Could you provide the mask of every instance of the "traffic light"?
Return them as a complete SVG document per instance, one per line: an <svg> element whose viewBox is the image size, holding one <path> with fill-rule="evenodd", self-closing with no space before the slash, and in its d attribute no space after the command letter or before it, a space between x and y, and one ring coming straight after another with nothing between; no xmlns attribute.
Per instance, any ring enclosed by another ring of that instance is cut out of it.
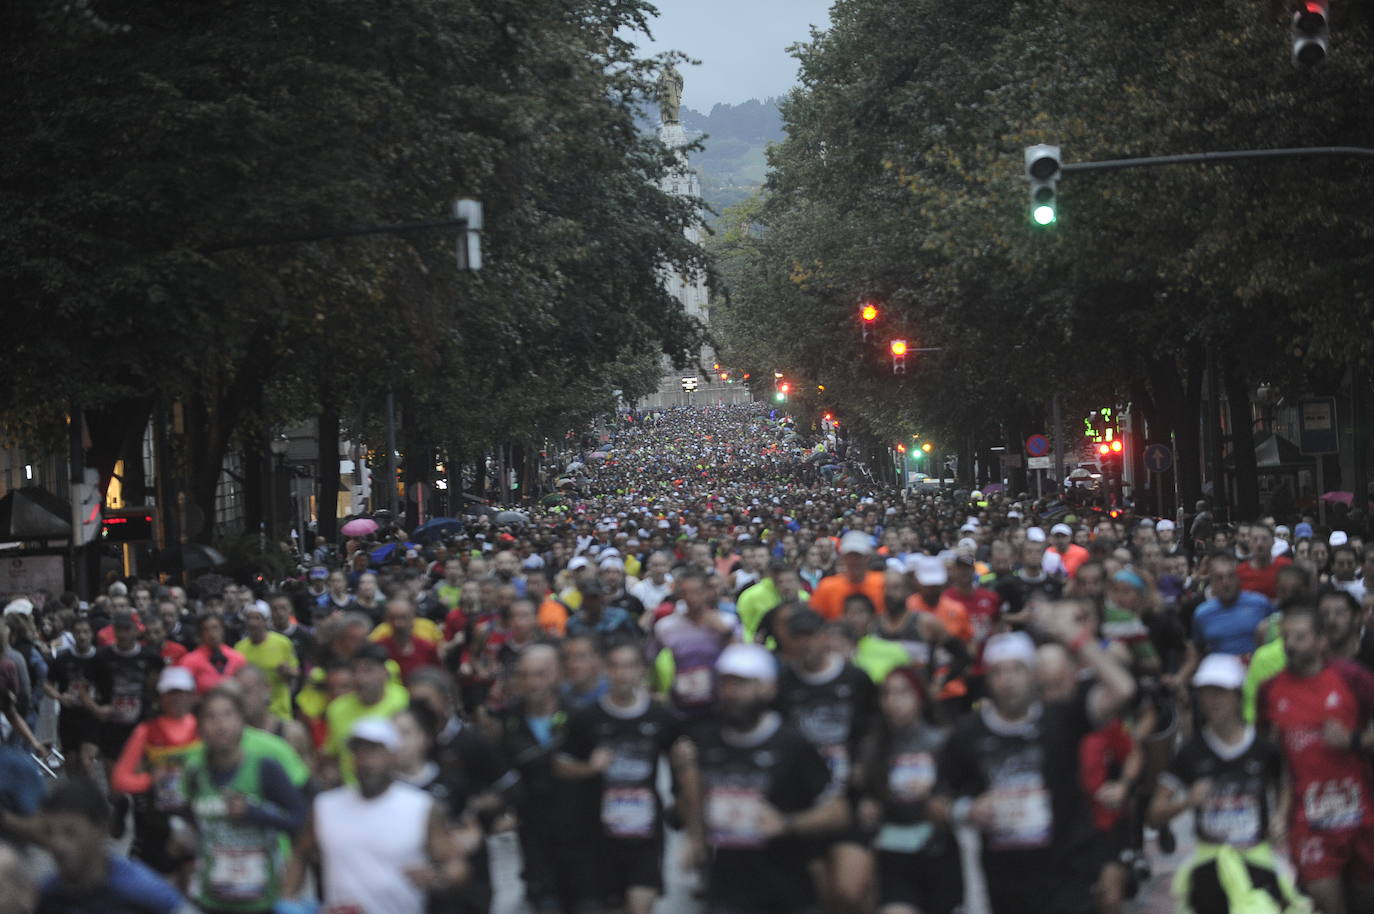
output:
<svg viewBox="0 0 1374 914"><path fill-rule="evenodd" d="M890 342L890 349L893 361L893 372L897 375L903 375L906 371L906 358L908 350L907 340L897 339Z"/></svg>
<svg viewBox="0 0 1374 914"><path fill-rule="evenodd" d="M862 331L862 338L865 343L871 339L872 329L878 318L879 314L879 310L875 304L871 303L864 303L860 308L859 314Z"/></svg>
<svg viewBox="0 0 1374 914"><path fill-rule="evenodd" d="M933 445L929 442L924 442L921 446L922 451L928 454L933 451Z"/></svg>
<svg viewBox="0 0 1374 914"><path fill-rule="evenodd" d="M1330 34L1329 23L1329 0L1298 0L1292 15L1291 36L1291 54L1294 67L1312 67L1324 62L1328 55Z"/></svg>
<svg viewBox="0 0 1374 914"><path fill-rule="evenodd" d="M1060 147L1041 144L1025 148L1025 173L1030 186L1030 214L1032 222L1039 226L1049 226L1057 222L1057 183L1062 172Z"/></svg>

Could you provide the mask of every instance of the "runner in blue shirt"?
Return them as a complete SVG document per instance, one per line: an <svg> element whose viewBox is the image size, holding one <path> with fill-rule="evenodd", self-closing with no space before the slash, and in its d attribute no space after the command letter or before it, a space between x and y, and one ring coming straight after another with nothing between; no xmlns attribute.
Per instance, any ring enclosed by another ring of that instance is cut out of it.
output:
<svg viewBox="0 0 1374 914"><path fill-rule="evenodd" d="M180 894L145 865L114 853L108 846L109 807L94 782L86 779L73 779L62 783L43 801L42 810L46 847L52 854L58 871L44 883L40 897L37 914L168 914L191 910Z"/></svg>
<svg viewBox="0 0 1374 914"><path fill-rule="evenodd" d="M1212 596L1198 607L1193 616L1192 639L1200 657L1214 652L1247 657L1257 648L1257 628L1274 610L1272 603L1262 594L1241 590L1236 559L1227 552L1212 556L1208 578Z"/></svg>

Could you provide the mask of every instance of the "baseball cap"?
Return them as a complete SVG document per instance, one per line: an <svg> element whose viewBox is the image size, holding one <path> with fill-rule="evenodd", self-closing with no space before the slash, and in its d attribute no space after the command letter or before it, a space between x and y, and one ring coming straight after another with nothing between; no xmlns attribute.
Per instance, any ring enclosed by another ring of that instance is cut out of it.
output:
<svg viewBox="0 0 1374 914"><path fill-rule="evenodd" d="M260 615L270 619L271 613L269 605L263 600L256 600L245 608L246 612Z"/></svg>
<svg viewBox="0 0 1374 914"><path fill-rule="evenodd" d="M3 614L5 616L18 614L23 615L32 615L34 608L32 602L26 598L21 597L12 601L4 607Z"/></svg>
<svg viewBox="0 0 1374 914"><path fill-rule="evenodd" d="M1193 678L1193 685L1197 687L1206 686L1214 686L1230 690L1242 689L1246 675L1245 669L1239 658L1231 654L1213 653L1204 657Z"/></svg>
<svg viewBox="0 0 1374 914"><path fill-rule="evenodd" d="M590 563L586 557L578 556L570 560L567 566L567 570L574 571L588 567Z"/></svg>
<svg viewBox="0 0 1374 914"><path fill-rule="evenodd" d="M1312 538L1314 530L1311 524L1306 522L1299 522L1294 528L1294 535L1298 538Z"/></svg>
<svg viewBox="0 0 1374 914"><path fill-rule="evenodd" d="M196 692L194 676L189 669L179 666L170 666L165 668L160 672L157 684L157 692L161 694L173 691Z"/></svg>
<svg viewBox="0 0 1374 914"><path fill-rule="evenodd" d="M355 722L349 733L349 741L359 741L373 743L391 750L397 749L400 744L400 735L390 720L382 717L365 717Z"/></svg>
<svg viewBox="0 0 1374 914"><path fill-rule="evenodd" d="M1026 632L1006 632L991 636L984 645L984 663L989 666L1008 661L1018 661L1034 667L1037 656L1035 644Z"/></svg>
<svg viewBox="0 0 1374 914"><path fill-rule="evenodd" d="M1042 543L1046 541L1046 534L1042 527L1034 526L1026 529L1026 539L1031 542Z"/></svg>
<svg viewBox="0 0 1374 914"><path fill-rule="evenodd" d="M1157 532L1167 531L1171 531L1175 529L1175 524L1172 520L1166 519L1162 519L1157 523L1155 528Z"/></svg>
<svg viewBox="0 0 1374 914"><path fill-rule="evenodd" d="M1344 531L1337 530L1332 532L1329 537L1329 545L1334 547L1348 544L1348 534Z"/></svg>
<svg viewBox="0 0 1374 914"><path fill-rule="evenodd" d="M314 566L310 568L308 575L311 580L319 580L326 579L329 575L329 570L323 566Z"/></svg>
<svg viewBox="0 0 1374 914"><path fill-rule="evenodd" d="M937 586L946 584L948 580L948 575L943 561L937 557L923 556L916 556L913 563L916 580L922 586Z"/></svg>
<svg viewBox="0 0 1374 914"><path fill-rule="evenodd" d="M1061 523L1057 523L1052 526L1050 533L1052 535L1061 535L1072 536L1073 531L1067 524Z"/></svg>
<svg viewBox="0 0 1374 914"><path fill-rule="evenodd" d="M760 645L734 643L724 648L716 663L716 670L719 675L773 682L777 679L777 664L773 655Z"/></svg>
<svg viewBox="0 0 1374 914"><path fill-rule="evenodd" d="M979 529L977 525L972 523L966 523L960 527L959 531L961 534L970 533L976 533Z"/></svg>
<svg viewBox="0 0 1374 914"><path fill-rule="evenodd" d="M840 547L841 554L855 553L865 555L871 554L873 550L872 539L868 534L861 531L850 531L841 538Z"/></svg>

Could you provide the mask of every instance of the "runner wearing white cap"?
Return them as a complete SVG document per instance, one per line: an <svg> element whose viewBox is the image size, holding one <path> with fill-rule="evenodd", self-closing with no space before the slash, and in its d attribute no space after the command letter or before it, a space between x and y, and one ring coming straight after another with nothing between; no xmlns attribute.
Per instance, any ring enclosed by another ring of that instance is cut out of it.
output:
<svg viewBox="0 0 1374 914"><path fill-rule="evenodd" d="M1079 782L1079 739L1109 720L1133 695L1136 687L1128 671L1099 647L1092 627L1086 624L1087 609L1074 602L1060 602L1037 609L1034 620L1039 631L1061 642L1096 678L1095 684L1076 690L1068 701L1046 702L1039 698L1035 679L1036 646L1025 632L1002 633L989 639L985 647L989 697L973 715L964 719L951 738L940 766L945 790L959 799L954 816L983 832L983 862L993 914L1085 913L1091 909L1090 887L1096 875L1087 801Z"/></svg>
<svg viewBox="0 0 1374 914"><path fill-rule="evenodd" d="M787 914L815 911L815 894L807 869L811 837L844 827L849 818L844 797L829 790L831 773L822 755L771 706L775 698L778 670L776 659L759 645L732 644L722 653L715 668L719 679L719 716L696 730L693 737L702 785L701 803L684 807L693 858L702 863L710 850L708 905L714 910Z"/></svg>

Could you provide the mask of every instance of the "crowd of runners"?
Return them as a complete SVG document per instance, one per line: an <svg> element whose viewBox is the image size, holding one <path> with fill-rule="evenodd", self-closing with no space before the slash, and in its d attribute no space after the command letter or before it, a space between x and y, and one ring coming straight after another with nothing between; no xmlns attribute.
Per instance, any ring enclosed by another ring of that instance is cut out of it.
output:
<svg viewBox="0 0 1374 914"><path fill-rule="evenodd" d="M487 912L493 900L487 837L515 830L530 911L650 912L670 866L701 872L701 909L722 914L825 912L951 914L965 903L961 833L973 832L993 914L1119 912L1150 874L1150 857L1191 827L1198 849L1173 888L1181 912L1374 912L1374 636L1374 555L1358 530L1327 530L1300 516L1240 525L1051 512L1051 501L973 491L885 492L849 485L859 474L807 472L817 440L760 406L681 409L618 418L605 444L576 460L581 483L501 527L488 515L429 539L387 529L343 542L336 564L307 564L294 580L111 581L89 605L68 594L11 594L0 630L0 698L6 747L0 760L0 904L4 912ZM56 747L38 739L44 703L57 707ZM28 858L42 848L56 872L33 886ZM669 830L680 856L664 859Z"/></svg>

